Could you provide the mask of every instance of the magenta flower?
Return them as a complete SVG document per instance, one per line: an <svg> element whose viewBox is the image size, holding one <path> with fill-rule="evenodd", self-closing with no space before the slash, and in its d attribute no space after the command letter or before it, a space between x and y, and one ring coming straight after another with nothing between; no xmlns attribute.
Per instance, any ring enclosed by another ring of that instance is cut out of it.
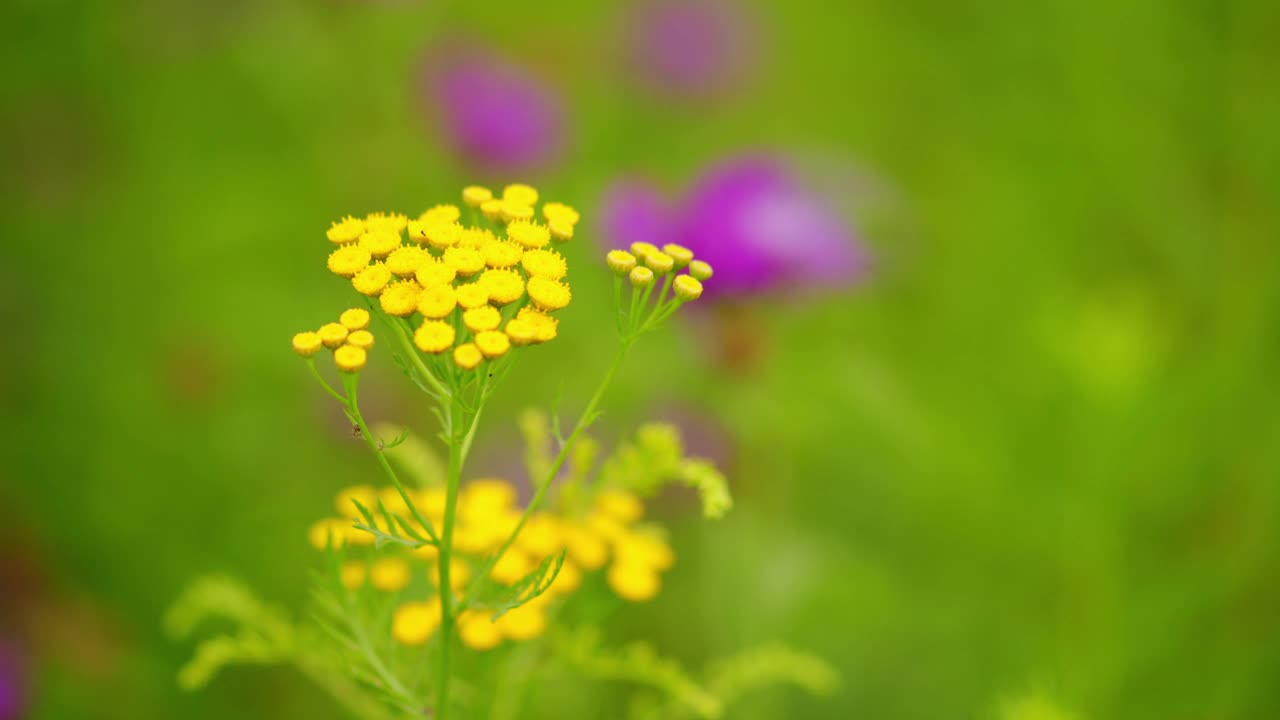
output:
<svg viewBox="0 0 1280 720"><path fill-rule="evenodd" d="M625 247L638 240L660 245L670 242L685 245L715 268L715 280L707 284L708 296L745 296L773 292L792 293L849 285L862 278L869 266L869 257L848 222L820 195L811 188L791 165L769 154L737 157L708 169L677 202L667 203L653 187L635 180L618 183L607 192L601 212L603 237L612 247Z"/></svg>
<svg viewBox="0 0 1280 720"><path fill-rule="evenodd" d="M562 99L550 86L524 68L474 46L451 46L428 56L425 69L425 83L428 111L434 116L442 141L454 154L488 172L507 176L548 167L558 159L564 145L564 116Z"/></svg>
<svg viewBox="0 0 1280 720"><path fill-rule="evenodd" d="M704 97L723 94L743 78L751 56L751 24L745 10L731 0L638 0L632 3L625 16L624 41L628 64L640 81L658 93L691 97Z"/></svg>

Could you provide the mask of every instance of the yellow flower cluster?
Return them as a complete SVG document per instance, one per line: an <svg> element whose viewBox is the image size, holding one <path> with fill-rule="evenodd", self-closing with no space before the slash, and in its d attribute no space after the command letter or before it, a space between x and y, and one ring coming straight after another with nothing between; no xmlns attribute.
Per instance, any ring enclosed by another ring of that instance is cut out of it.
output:
<svg viewBox="0 0 1280 720"><path fill-rule="evenodd" d="M315 331L305 331L295 335L292 342L294 350L302 357L309 358L318 353L323 346L332 350L336 366L343 372L356 373L366 365L367 352L374 345L374 335L367 329L371 320L368 310L353 308L343 312L338 321L325 324Z"/></svg>
<svg viewBox="0 0 1280 720"><path fill-rule="evenodd" d="M682 302L696 300L704 292L702 283L713 275L712 267L704 261L696 260L692 251L678 244L667 244L660 249L651 243L637 242L630 245L630 250L612 250L606 254L606 263L615 274L628 278L633 286L643 288L652 285L656 278L685 268L686 273L673 276L671 286L676 299Z"/></svg>
<svg viewBox="0 0 1280 720"><path fill-rule="evenodd" d="M534 512L515 541L491 570L490 579L505 585L515 584L537 568L544 559L566 550L566 560L548 591L492 622L489 611L467 611L459 617L459 636L467 646L482 651L508 640L519 642L537 637L545 630L549 606L579 589L584 572L604 570L607 583L619 597L638 603L656 596L661 588L661 574L673 566L676 557L668 544L651 529L637 524L645 512L642 502L632 493L608 490L598 493L588 513L570 516L547 512ZM463 590L471 580L471 573L508 538L522 516L514 486L500 479L478 479L464 485L459 495L454 540L456 554L449 570L454 592ZM360 516L353 499L375 512L379 500L392 512L408 519L408 509L395 488L362 485L343 489L334 502L341 517L321 519L309 531L309 542L315 547L373 548L374 535L353 526ZM367 584L380 592L397 593L408 588L414 576L424 577L435 588L437 551L431 545L398 554L384 548L375 559L359 559L350 552L342 570L342 583L352 590ZM410 646L426 643L440 623L440 599L434 588L426 601L404 599L393 616L391 632L396 641ZM445 502L444 488L411 491L415 505L437 528L442 524Z"/></svg>
<svg viewBox="0 0 1280 720"><path fill-rule="evenodd" d="M542 222L535 219L538 194L534 188L520 184L507 185L499 198L480 185L463 188L462 199L473 213L478 210L492 225L462 225L462 210L454 205L436 205L413 220L404 215L373 213L363 219L348 217L333 223L326 236L336 247L327 258L332 273L350 279L355 290L378 301L382 310L390 315L406 318L421 316L412 339L423 353L439 354L451 351L455 364L468 370L508 352L511 347L546 342L556 337L558 321L550 314L567 306L572 298L564 257L548 245L570 239L580 215L566 204L549 202L542 205Z"/></svg>

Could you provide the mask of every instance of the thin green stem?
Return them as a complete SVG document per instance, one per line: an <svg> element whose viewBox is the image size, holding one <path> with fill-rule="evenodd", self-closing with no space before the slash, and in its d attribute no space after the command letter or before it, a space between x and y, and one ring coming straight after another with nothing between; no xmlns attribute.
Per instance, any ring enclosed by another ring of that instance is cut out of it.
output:
<svg viewBox="0 0 1280 720"><path fill-rule="evenodd" d="M624 319L622 313L622 302L621 298L623 278L619 275L615 275L614 282L614 306L616 318L616 324L619 337L624 336Z"/></svg>
<svg viewBox="0 0 1280 720"><path fill-rule="evenodd" d="M413 344L404 327L393 318L388 324L393 327L395 334L403 347L405 353L415 365L419 372L441 399L447 399L451 397L449 390L442 385L439 380L424 363L417 349Z"/></svg>
<svg viewBox="0 0 1280 720"><path fill-rule="evenodd" d="M332 396L344 405L347 404L347 399L333 389L327 381L320 374L315 364L314 357L308 357L306 362L311 373L318 383Z"/></svg>
<svg viewBox="0 0 1280 720"><path fill-rule="evenodd" d="M454 431L456 403L450 402L446 410L447 425L446 434L449 441L449 451L446 493L446 504L443 522L443 542L439 545L438 568L438 581L441 604L441 642L435 713L436 720L443 720L448 712L448 700L451 652L456 615L454 611L450 572L457 499L461 472L461 445ZM473 420L471 431L476 426Z"/></svg>

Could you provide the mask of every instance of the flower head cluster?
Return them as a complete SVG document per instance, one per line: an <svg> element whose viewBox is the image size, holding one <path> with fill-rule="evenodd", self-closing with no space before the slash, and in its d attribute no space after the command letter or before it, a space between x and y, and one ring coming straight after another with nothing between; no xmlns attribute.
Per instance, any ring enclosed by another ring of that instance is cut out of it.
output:
<svg viewBox="0 0 1280 720"><path fill-rule="evenodd" d="M489 579L500 585L514 585L535 570L540 563L564 550L566 557L548 591L491 622L492 612L469 611L458 618L461 641L474 649L490 649L505 640L530 640L545 631L548 611L559 601L579 590L585 572L603 571L608 584L619 597L638 603L655 597L661 588L661 574L674 565L675 555L656 529L638 524L644 513L643 501L630 492L607 490L599 492L585 513L534 512L512 545L492 568ZM346 547L346 559L342 568L342 582L353 591L366 585L383 593L403 593L389 629L396 641L415 646L426 642L440 624L440 597L436 585L438 552L431 544L396 554L385 548L373 556L374 535L354 527L361 516L353 500L370 509L380 501L390 512L404 514L408 507L395 489L361 485L341 490L334 501L340 516L319 520L309 530L309 540L315 548ZM523 510L516 503L516 488L501 479L478 479L464 485L459 496L450 579L455 594L468 586L486 557L497 551L519 521ZM444 487L413 492L414 504L436 525L442 522L445 505Z"/></svg>
<svg viewBox="0 0 1280 720"><path fill-rule="evenodd" d="M413 343L427 354L452 353L453 363L467 371L507 353L511 347L545 342L557 336L557 321L551 314L567 306L572 298L564 257L551 245L571 238L580 215L566 204L547 202L537 211L539 192L528 185L512 184L496 195L486 187L472 186L463 189L462 198L475 224L462 224L463 209L450 203L432 207L411 221L406 215L374 213L362 219L347 217L334 223L326 235L336 247L327 258L330 271L349 280L358 292L376 300L387 315L414 320Z"/></svg>
<svg viewBox="0 0 1280 720"><path fill-rule="evenodd" d="M318 330L300 332L293 337L292 345L296 353L305 358L311 358L323 348L332 350L335 364L340 371L347 373L359 372L366 363L368 350L374 345L374 336L368 329L371 314L366 310L358 308L352 308L343 312L337 321L324 324Z"/></svg>
<svg viewBox="0 0 1280 720"><path fill-rule="evenodd" d="M606 263L618 278L617 287L620 292L622 279L626 278L632 287L632 301L625 313L619 296L617 306L619 330L627 337L654 328L676 311L682 304L700 298L703 293L703 282L712 276L714 270L707 262L695 258L692 251L681 245L670 243L660 248L648 242L638 241L631 244L629 250L611 250L606 255ZM654 301L650 307L651 297Z"/></svg>

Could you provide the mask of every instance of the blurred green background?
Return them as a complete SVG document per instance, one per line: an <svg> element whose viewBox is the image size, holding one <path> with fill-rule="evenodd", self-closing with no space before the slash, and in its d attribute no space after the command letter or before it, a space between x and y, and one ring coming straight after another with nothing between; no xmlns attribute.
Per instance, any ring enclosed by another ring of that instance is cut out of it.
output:
<svg viewBox="0 0 1280 720"><path fill-rule="evenodd" d="M193 574L232 571L279 605L300 609L315 556L303 538L339 486L376 478L376 467L288 350L288 338L345 308L351 292L323 270L324 228L343 213L396 208L412 213L454 197L476 175L442 149L423 118L418 76L422 52L458 36L490 43L549 78L569 102L570 150L556 170L533 177L546 195L578 206L588 227L604 186L621 172L643 172L678 188L709 162L750 147L857 159L897 200L863 225L881 265L868 285L806 302L755 302L744 309L755 345L750 369L725 370L689 322L645 342L609 401L605 435L675 411L723 440L738 505L726 520L704 524L687 505L665 508L681 559L659 601L620 614L611 638L646 637L690 667L750 645L778 640L823 655L843 672L843 687L829 699L767 690L732 715L755 718L989 718L1004 699L1039 691L1084 718L1221 719L1280 717L1280 404L1275 371L1280 354L1280 98L1280 12L1274 3L1144 0L1013 3L792 2L754 5L761 41L749 84L731 100L667 106L620 86L612 58L619 8L591 1L538 4L308 0L96 3L9 0L1 13L4 262L0 264L0 304L8 333L0 360L5 422L0 484L1 638L24 659L32 718L340 717L330 702L291 670L231 670L199 694L180 693L173 677L191 649L165 638L159 617ZM512 466L515 408L548 402L566 375L567 404L579 408L612 345L607 282L586 232L568 247L576 296L556 341L522 362L483 427L474 472ZM385 357L374 359L367 416L426 423L424 409Z"/></svg>

